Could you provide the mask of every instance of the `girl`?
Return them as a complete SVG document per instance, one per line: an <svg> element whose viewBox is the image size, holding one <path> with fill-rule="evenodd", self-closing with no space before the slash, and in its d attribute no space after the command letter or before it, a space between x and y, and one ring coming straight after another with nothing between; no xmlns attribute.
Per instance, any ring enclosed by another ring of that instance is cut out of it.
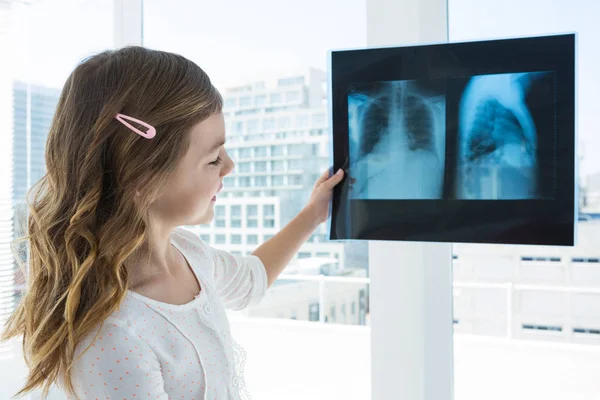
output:
<svg viewBox="0 0 600 400"><path fill-rule="evenodd" d="M341 171L330 178L326 172L317 182L308 204L284 229L246 258L211 248L194 235L177 226L209 223L213 217L213 207L224 178L235 166L224 149L225 137L222 98L202 69L182 56L135 47L101 53L84 61L72 73L64 86L49 134L46 150L47 175L33 187L28 224L29 264L27 294L7 323L4 340L23 335L23 349L30 372L21 394L43 386L45 396L53 382L78 399L114 398L191 399L239 399L245 396L242 373L243 352L232 341L225 309L241 309L259 301L305 240L328 215L328 205L333 187L344 178Z"/></svg>

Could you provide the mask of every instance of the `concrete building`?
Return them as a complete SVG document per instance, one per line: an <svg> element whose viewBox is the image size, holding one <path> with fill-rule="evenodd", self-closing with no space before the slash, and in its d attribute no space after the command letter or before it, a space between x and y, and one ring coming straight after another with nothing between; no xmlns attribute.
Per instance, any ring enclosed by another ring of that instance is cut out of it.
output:
<svg viewBox="0 0 600 400"><path fill-rule="evenodd" d="M577 246L571 247L492 245L476 245L458 244L454 245L455 315L455 331L466 333L534 339L600 344L600 251L596 240L600 237L600 220L578 222Z"/></svg>
<svg viewBox="0 0 600 400"><path fill-rule="evenodd" d="M8 68L12 63L2 62L0 68L0 133L0 181L0 306L0 326L4 326L6 320L14 308L14 301L13 297L14 291L14 264L10 247L10 243L13 237L13 220L14 212L12 195L13 189L12 163L13 157L13 138L11 134L13 128L12 91L12 71ZM10 54L11 46L10 38L11 16L11 2L0 1L0 52L5 55ZM11 356L12 346L6 343L0 343L0 359Z"/></svg>
<svg viewBox="0 0 600 400"><path fill-rule="evenodd" d="M272 82L257 82L224 91L224 108L227 130L227 149L237 165L233 173L225 178L223 191L219 195L215 208L216 218L210 225L189 228L212 245L240 253L247 254L280 229L296 215L307 202L315 182L328 165L329 157L329 144L325 84L325 72L314 69L308 69L295 76L282 78ZM299 252L298 257L334 257L344 262L344 245L340 243L326 243L326 226L322 225Z"/></svg>

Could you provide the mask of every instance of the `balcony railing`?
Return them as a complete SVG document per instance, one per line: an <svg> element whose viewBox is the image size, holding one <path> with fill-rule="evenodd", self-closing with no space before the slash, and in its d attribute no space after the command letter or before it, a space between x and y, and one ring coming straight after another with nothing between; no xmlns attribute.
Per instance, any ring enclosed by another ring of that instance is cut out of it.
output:
<svg viewBox="0 0 600 400"><path fill-rule="evenodd" d="M510 282L482 282L456 281L453 285L454 289L500 289L505 291L506 313L506 330L505 337L508 339L513 339L513 315L514 297L515 293L529 291L556 293L566 293L568 305L572 302L570 296L574 294L589 294L600 295L600 288L592 287L550 285L524 284L517 284ZM318 282L319 288L319 310L325 310L326 302L326 284L331 283L360 284L370 285L370 278L366 277L350 277L336 276L314 275L302 275L282 274L279 278L280 280L297 281L309 281ZM319 312L319 323L326 323L324 312Z"/></svg>

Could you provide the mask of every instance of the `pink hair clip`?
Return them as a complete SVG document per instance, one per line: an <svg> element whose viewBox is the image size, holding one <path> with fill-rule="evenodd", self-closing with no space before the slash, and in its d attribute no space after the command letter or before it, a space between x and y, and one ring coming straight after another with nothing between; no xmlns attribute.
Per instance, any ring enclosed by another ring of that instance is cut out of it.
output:
<svg viewBox="0 0 600 400"><path fill-rule="evenodd" d="M118 113L115 118L124 125L130 129L134 132L147 139L152 139L156 133L156 129L151 125L138 119L119 113ZM144 132L124 120L128 120L139 124L149 129L145 132Z"/></svg>

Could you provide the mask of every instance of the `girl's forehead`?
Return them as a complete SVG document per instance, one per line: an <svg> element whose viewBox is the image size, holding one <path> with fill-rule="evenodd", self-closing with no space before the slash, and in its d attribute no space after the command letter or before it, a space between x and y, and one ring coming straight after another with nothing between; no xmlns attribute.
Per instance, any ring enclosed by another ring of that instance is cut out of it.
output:
<svg viewBox="0 0 600 400"><path fill-rule="evenodd" d="M211 150L216 142L225 139L225 124L223 120L223 117L217 114L209 117L193 126L190 132L191 140L194 145L197 145L207 151Z"/></svg>
<svg viewBox="0 0 600 400"><path fill-rule="evenodd" d="M223 145L225 141L225 128L222 114L216 114L195 125L190 132L191 137L190 138L191 147L200 152L206 153L210 153L215 151Z"/></svg>

